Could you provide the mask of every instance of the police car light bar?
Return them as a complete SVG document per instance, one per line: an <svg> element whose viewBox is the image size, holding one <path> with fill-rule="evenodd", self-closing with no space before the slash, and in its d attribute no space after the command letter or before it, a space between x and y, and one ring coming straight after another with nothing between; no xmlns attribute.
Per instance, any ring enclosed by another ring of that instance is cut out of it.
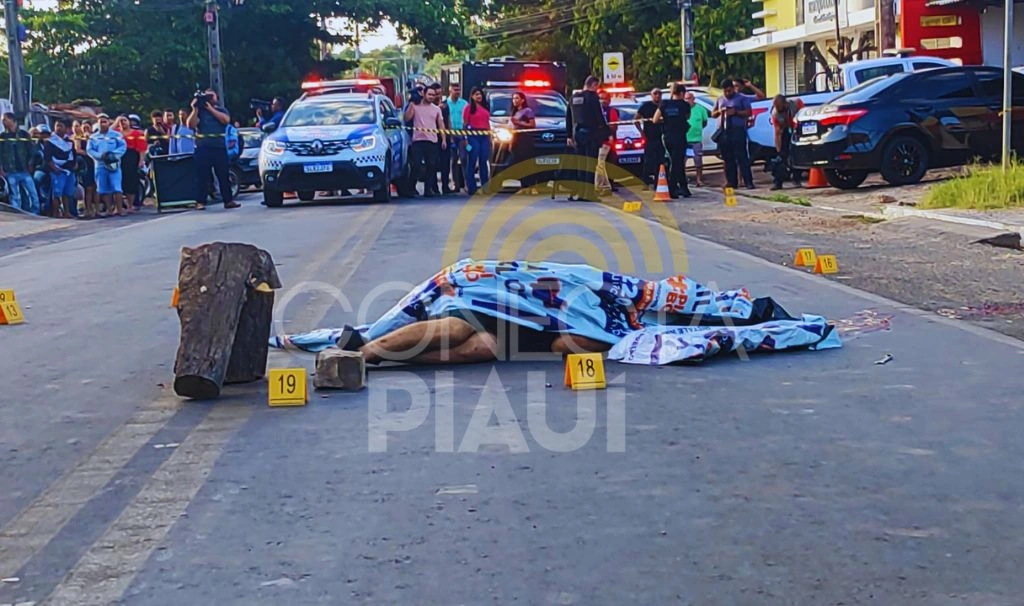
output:
<svg viewBox="0 0 1024 606"><path fill-rule="evenodd" d="M303 90L308 90L326 88L352 86L366 86L381 85L380 79L362 79L322 81L311 81L303 82L301 86Z"/></svg>
<svg viewBox="0 0 1024 606"><path fill-rule="evenodd" d="M632 86L624 86L620 87L609 87L602 90L610 94L619 93L628 93L635 92L635 88Z"/></svg>
<svg viewBox="0 0 1024 606"><path fill-rule="evenodd" d="M524 80L522 84L527 88L551 88L551 82L546 80Z"/></svg>

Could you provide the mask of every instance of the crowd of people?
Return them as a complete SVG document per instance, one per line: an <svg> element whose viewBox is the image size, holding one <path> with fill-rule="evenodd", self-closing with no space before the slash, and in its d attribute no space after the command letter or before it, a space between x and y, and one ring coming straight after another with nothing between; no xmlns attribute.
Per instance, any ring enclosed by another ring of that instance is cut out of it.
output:
<svg viewBox="0 0 1024 606"><path fill-rule="evenodd" d="M193 99L190 109L152 111L147 126L137 114L109 115L101 112L93 119L76 120L56 119L51 127L45 124L25 129L13 113L3 114L3 131L0 135L0 176L3 180L6 204L32 214L57 218L91 219L129 215L140 211L151 192L150 163L154 156L192 154L196 165L196 208L203 209L211 193L210 176L217 176L216 194L223 198L226 209L239 206L232 199L228 175L230 158L241 153L241 137L231 131L230 115L218 102L213 90Z"/></svg>

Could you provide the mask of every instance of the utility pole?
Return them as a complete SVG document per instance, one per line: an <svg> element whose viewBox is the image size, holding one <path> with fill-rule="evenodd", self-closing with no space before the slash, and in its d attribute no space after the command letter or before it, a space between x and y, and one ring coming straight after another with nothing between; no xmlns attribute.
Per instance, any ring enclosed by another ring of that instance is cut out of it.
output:
<svg viewBox="0 0 1024 606"><path fill-rule="evenodd" d="M216 0L206 0L206 7L205 20L207 25L209 56L210 86L217 94L222 106L226 106L227 102L224 91L224 84L222 66L222 58L220 42L219 15L219 8Z"/></svg>
<svg viewBox="0 0 1024 606"><path fill-rule="evenodd" d="M26 84L24 64L19 36L18 5L18 0L4 0L5 17L9 59L10 85L10 100L13 106L15 115L19 121L25 118L29 111L29 100L26 93Z"/></svg>
<svg viewBox="0 0 1024 606"><path fill-rule="evenodd" d="M1002 104L1002 150L1001 158L1003 171L1007 171L1010 166L1010 156L1012 113L1013 106L1012 99L1012 48L1013 26L1013 0L1004 0L1005 7L1004 22L1003 95Z"/></svg>
<svg viewBox="0 0 1024 606"><path fill-rule="evenodd" d="M693 76L695 72L695 56L692 31L693 15L692 0L678 0L678 4L680 11L681 33L682 73L682 81L689 81Z"/></svg>
<svg viewBox="0 0 1024 606"><path fill-rule="evenodd" d="M896 48L896 30L894 4L894 0L876 0L875 4L876 8L876 22L878 26L876 30L876 46L880 57L884 50Z"/></svg>

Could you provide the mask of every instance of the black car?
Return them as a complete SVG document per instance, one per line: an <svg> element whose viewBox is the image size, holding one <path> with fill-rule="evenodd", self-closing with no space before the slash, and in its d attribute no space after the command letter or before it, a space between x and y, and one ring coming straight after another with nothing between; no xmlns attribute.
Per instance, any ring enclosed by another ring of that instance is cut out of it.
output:
<svg viewBox="0 0 1024 606"><path fill-rule="evenodd" d="M822 168L829 183L836 188L853 189L860 185L870 172L878 172L889 184L902 185L919 182L928 169L966 164L975 159L993 160L1001 155L1003 69L978 66L974 67L951 67L897 74L868 81L824 105L805 109L798 114L791 150L794 166L801 169ZM1024 105L1024 75L1013 73L1013 102L1015 106ZM1012 149L1024 150L1024 124L1016 120L1012 130Z"/></svg>
<svg viewBox="0 0 1024 606"><path fill-rule="evenodd" d="M259 128L240 128L239 133L243 139L243 149L240 157L236 159L231 168L232 175L235 181L232 185L236 187L235 195L244 188L250 188L259 189L262 185L259 173L258 159L261 146L265 135Z"/></svg>

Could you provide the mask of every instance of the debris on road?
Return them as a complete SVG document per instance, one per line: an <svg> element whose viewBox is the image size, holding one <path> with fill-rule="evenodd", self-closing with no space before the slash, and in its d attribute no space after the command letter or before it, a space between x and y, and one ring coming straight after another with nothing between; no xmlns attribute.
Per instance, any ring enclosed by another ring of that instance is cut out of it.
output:
<svg viewBox="0 0 1024 606"><path fill-rule="evenodd" d="M0 579L0 583L16 583L20 582L20 578L18 577L8 577L6 578Z"/></svg>
<svg viewBox="0 0 1024 606"><path fill-rule="evenodd" d="M886 364L894 359L893 354L886 353L883 357L875 362L876 365L882 365Z"/></svg>
<svg viewBox="0 0 1024 606"><path fill-rule="evenodd" d="M366 384L366 366L363 354L357 351L347 351L334 347L317 353L315 363L314 388L319 389L339 389L349 391L358 391L364 388Z"/></svg>
<svg viewBox="0 0 1024 606"><path fill-rule="evenodd" d="M180 443L167 443L165 444L155 444L154 447L155 449L174 448L180 446Z"/></svg>
<svg viewBox="0 0 1024 606"><path fill-rule="evenodd" d="M999 234L995 236L974 241L974 243L983 243L998 247L1019 250L1024 250L1021 243L1021 234L1014 232L1006 232L1008 233Z"/></svg>
<svg viewBox="0 0 1024 606"><path fill-rule="evenodd" d="M438 489L435 493L436 496L445 495L478 494L478 489L476 484L468 484L466 485L458 485L446 486Z"/></svg>
<svg viewBox="0 0 1024 606"><path fill-rule="evenodd" d="M287 587L295 585L295 582L291 579L287 577L283 577L272 581L267 581L260 584L261 587L271 587L276 586L283 587Z"/></svg>

